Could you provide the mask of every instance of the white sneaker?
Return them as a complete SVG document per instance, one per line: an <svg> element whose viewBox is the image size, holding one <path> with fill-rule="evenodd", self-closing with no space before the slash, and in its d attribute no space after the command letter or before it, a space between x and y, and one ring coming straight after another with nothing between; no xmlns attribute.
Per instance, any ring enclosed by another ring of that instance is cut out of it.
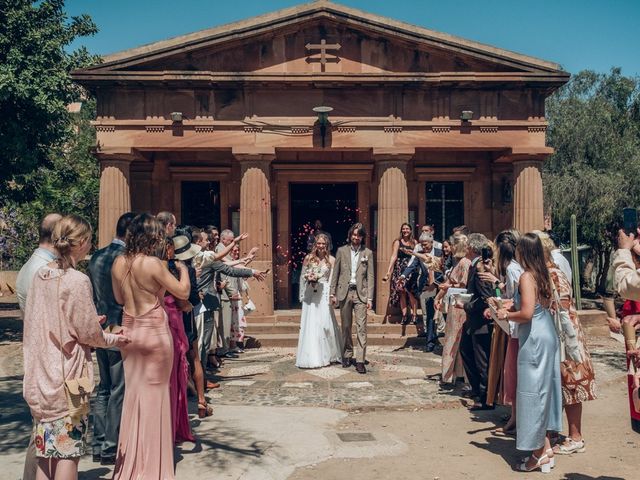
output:
<svg viewBox="0 0 640 480"><path fill-rule="evenodd" d="M567 437L564 443L558 445L558 448L554 450L554 453L561 455L569 455L575 453L585 453L586 449L584 440L577 442L571 438Z"/></svg>

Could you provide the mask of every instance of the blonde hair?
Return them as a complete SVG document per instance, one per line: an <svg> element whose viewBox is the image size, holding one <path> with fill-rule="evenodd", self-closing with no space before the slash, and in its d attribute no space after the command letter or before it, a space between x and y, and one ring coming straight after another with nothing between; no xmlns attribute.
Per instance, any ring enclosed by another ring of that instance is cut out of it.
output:
<svg viewBox="0 0 640 480"><path fill-rule="evenodd" d="M58 256L57 261L59 268L65 270L76 265L72 256L73 251L79 247L84 241L91 241L92 231L90 224L83 218L77 215L66 215L59 220L55 225L52 235L52 243Z"/></svg>
<svg viewBox="0 0 640 480"><path fill-rule="evenodd" d="M319 233L321 234L316 235L314 241L311 251L309 255L309 261L318 262L320 261L317 248L317 244L320 239L324 239L326 246L327 255L324 260L328 262L328 257L330 254L329 247L330 249L330 244L328 236L323 233Z"/></svg>
<svg viewBox="0 0 640 480"><path fill-rule="evenodd" d="M457 234L452 236L450 240L451 244L451 249L453 257L459 259L465 257L467 253L468 245L468 236L461 234Z"/></svg>
<svg viewBox="0 0 640 480"><path fill-rule="evenodd" d="M556 248L554 243L550 236L546 233L539 230L533 230L532 232L540 238L543 247L545 259L546 263L554 263L552 257L551 252Z"/></svg>

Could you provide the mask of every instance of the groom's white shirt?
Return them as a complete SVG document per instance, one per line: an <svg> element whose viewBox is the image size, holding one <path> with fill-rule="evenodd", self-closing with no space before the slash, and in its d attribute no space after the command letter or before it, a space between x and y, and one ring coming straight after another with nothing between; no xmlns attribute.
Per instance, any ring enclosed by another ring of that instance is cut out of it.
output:
<svg viewBox="0 0 640 480"><path fill-rule="evenodd" d="M351 257L351 273L350 282L348 282L352 285L356 285L356 273L360 251L361 251L360 248L356 249L352 247L350 247Z"/></svg>

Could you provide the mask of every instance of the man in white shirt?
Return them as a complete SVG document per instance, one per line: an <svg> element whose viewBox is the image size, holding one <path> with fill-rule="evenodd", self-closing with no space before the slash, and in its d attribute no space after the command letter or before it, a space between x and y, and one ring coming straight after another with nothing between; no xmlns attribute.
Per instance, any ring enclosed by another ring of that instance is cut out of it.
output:
<svg viewBox="0 0 640 480"><path fill-rule="evenodd" d="M39 230L39 245L30 258L23 266L18 274L16 284L16 292L21 312L24 316L24 311L27 297L31 284L35 275L42 267L55 260L56 256L51 237L55 224L63 217L57 213L50 213L42 221ZM37 462L36 452L33 440L33 436L31 436L29 445L26 454L24 469L22 478L26 480L35 480L36 476L38 461Z"/></svg>
<svg viewBox="0 0 640 480"><path fill-rule="evenodd" d="M558 237L552 232L547 232L550 238L553 242L556 247L555 249L551 251L552 260L558 267L567 277L571 285L573 281L572 275L572 271L571 266L569 262L563 254L560 248L560 242Z"/></svg>

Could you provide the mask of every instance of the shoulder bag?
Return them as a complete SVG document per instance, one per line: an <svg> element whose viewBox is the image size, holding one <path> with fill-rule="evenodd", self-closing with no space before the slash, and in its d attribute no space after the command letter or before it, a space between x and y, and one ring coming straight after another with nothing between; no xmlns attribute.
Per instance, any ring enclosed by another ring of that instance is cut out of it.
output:
<svg viewBox="0 0 640 480"><path fill-rule="evenodd" d="M552 279L550 279L554 297L555 308L553 312L555 328L560 342L560 346L561 362L564 362L567 358L577 363L583 363L576 331L571 321L568 311L562 307L559 294Z"/></svg>
<svg viewBox="0 0 640 480"><path fill-rule="evenodd" d="M59 276L58 281L58 304L59 336L63 378L65 394L68 406L68 415L73 419L78 419L89 414L90 406L90 396L94 389L94 385L89 376L89 367L88 362L84 360L79 377L71 379L66 379L64 364L64 358L62 334L62 328L63 316L61 312L60 299L60 284L61 280Z"/></svg>

